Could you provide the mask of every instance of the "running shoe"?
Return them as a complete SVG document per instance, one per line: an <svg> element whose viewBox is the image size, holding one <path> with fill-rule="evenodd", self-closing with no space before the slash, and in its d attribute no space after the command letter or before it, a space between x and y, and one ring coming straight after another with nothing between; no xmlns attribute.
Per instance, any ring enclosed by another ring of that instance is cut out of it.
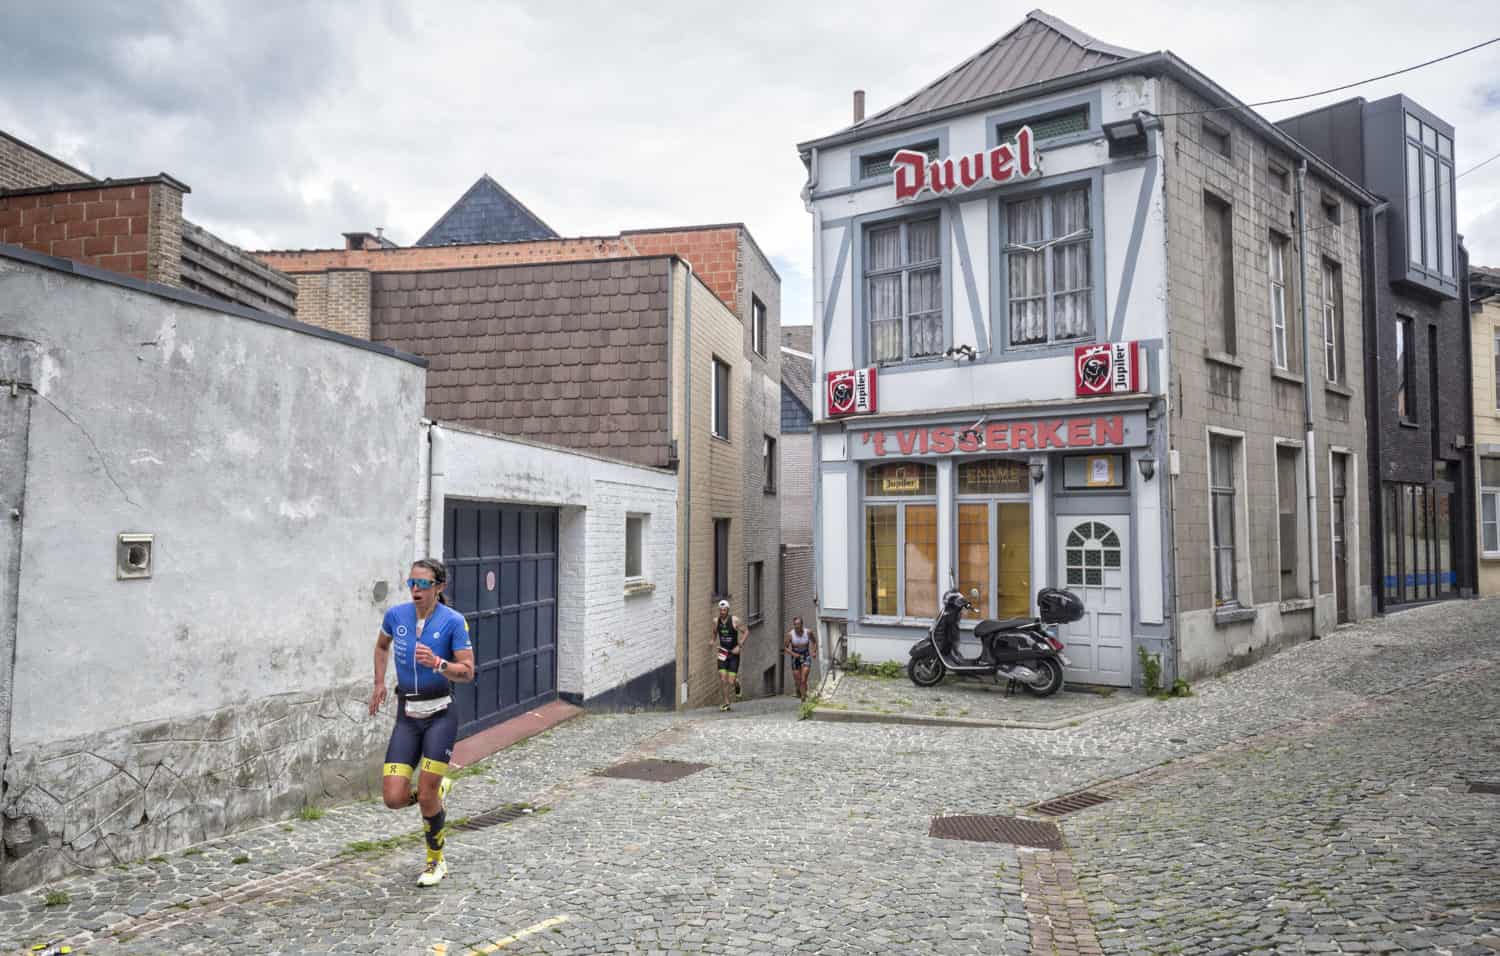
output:
<svg viewBox="0 0 1500 956"><path fill-rule="evenodd" d="M417 883L418 887L429 887L437 885L446 875L447 871L446 862L441 859L428 862L423 872L419 877Z"/></svg>

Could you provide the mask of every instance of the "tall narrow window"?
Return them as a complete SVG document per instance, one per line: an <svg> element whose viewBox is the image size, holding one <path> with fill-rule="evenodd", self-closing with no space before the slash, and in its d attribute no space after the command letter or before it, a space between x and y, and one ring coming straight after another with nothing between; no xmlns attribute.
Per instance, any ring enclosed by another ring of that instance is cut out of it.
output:
<svg viewBox="0 0 1500 956"><path fill-rule="evenodd" d="M1234 284L1232 221L1231 206L1211 193L1204 193L1205 261L1204 286L1205 321L1212 330L1210 340L1217 350L1232 355L1237 351L1234 306Z"/></svg>
<svg viewBox="0 0 1500 956"><path fill-rule="evenodd" d="M1430 323L1427 328L1428 362L1427 376L1429 389L1428 430L1432 445L1432 455L1435 462L1443 453L1442 431L1440 424L1442 420L1439 412L1438 334L1436 325Z"/></svg>
<svg viewBox="0 0 1500 956"><path fill-rule="evenodd" d="M712 397L712 432L715 436L726 439L730 438L730 392L729 385L730 367L719 359L713 359Z"/></svg>
<svg viewBox="0 0 1500 956"><path fill-rule="evenodd" d="M936 613L937 589L937 538L936 467L911 461L870 466L865 472L865 608L868 615L894 617L927 617Z"/></svg>
<svg viewBox="0 0 1500 956"><path fill-rule="evenodd" d="M763 436L763 488L765 492L770 493L775 492L776 488L777 466L777 446L776 439L769 436Z"/></svg>
<svg viewBox="0 0 1500 956"><path fill-rule="evenodd" d="M1395 328L1396 388L1397 409L1399 420L1410 421L1415 418L1414 390L1412 352L1415 343L1412 339L1412 319L1398 316Z"/></svg>
<svg viewBox="0 0 1500 956"><path fill-rule="evenodd" d="M1344 354L1343 292L1341 266L1325 259L1322 265L1322 291L1324 322L1325 375L1329 382L1342 383L1345 377Z"/></svg>
<svg viewBox="0 0 1500 956"><path fill-rule="evenodd" d="M1269 261L1268 265L1273 336L1273 361L1278 368L1290 371L1300 371L1300 337L1290 332L1288 324L1288 316L1291 312L1289 291L1286 277L1290 243L1286 236L1272 232L1269 239Z"/></svg>
<svg viewBox="0 0 1500 956"><path fill-rule="evenodd" d="M626 520L625 577L629 579L639 579L644 577L643 551L643 534L646 520L643 516L629 515Z"/></svg>
<svg viewBox="0 0 1500 956"><path fill-rule="evenodd" d="M865 266L866 304L871 360L878 365L940 355L943 350L944 331L942 281L942 257L938 216L870 228L866 233Z"/></svg>
<svg viewBox="0 0 1500 956"><path fill-rule="evenodd" d="M1005 204L1005 254L1008 286L1009 342L1011 346L1035 345L1084 339L1093 335L1092 298L1092 238L1089 187L1079 185Z"/></svg>
<svg viewBox="0 0 1500 956"><path fill-rule="evenodd" d="M1453 245L1453 144L1451 138L1417 116L1408 113L1405 117L1406 139L1406 206L1408 259L1411 265L1437 276L1452 279L1456 272Z"/></svg>
<svg viewBox="0 0 1500 956"><path fill-rule="evenodd" d="M1212 435L1210 439L1211 547L1213 558L1214 593L1216 606L1231 606L1238 604L1236 533L1237 463L1239 440L1228 436Z"/></svg>
<svg viewBox="0 0 1500 956"><path fill-rule="evenodd" d="M1500 458L1480 458L1481 509L1481 543L1483 552L1488 556L1500 555Z"/></svg>
<svg viewBox="0 0 1500 956"><path fill-rule="evenodd" d="M747 585L746 614L749 624L758 623L763 617L763 603L764 563L757 561L749 564L747 570Z"/></svg>
<svg viewBox="0 0 1500 956"><path fill-rule="evenodd" d="M729 561L730 539L730 519L715 519L713 527L714 533L714 588L716 597L729 598Z"/></svg>
<svg viewBox="0 0 1500 956"><path fill-rule="evenodd" d="M1302 496L1300 492L1301 449L1289 446L1277 446L1276 451L1277 485L1279 522L1280 594L1283 601L1307 597L1302 582L1302 529L1306 526L1302 520Z"/></svg>
<svg viewBox="0 0 1500 956"><path fill-rule="evenodd" d="M1012 617L1029 615L1031 605L1030 570L1030 477L1025 461L993 459L961 463L957 468L959 587L966 593L976 589L981 593L977 602L983 617Z"/></svg>
<svg viewBox="0 0 1500 956"><path fill-rule="evenodd" d="M764 356L766 352L767 318L766 307L758 298L752 296L751 320L752 334L752 347L757 354Z"/></svg>

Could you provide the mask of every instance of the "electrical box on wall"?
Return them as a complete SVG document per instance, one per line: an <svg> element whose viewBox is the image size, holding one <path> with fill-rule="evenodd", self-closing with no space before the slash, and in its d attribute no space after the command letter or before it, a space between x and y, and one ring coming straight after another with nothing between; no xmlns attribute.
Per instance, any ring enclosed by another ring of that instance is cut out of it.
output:
<svg viewBox="0 0 1500 956"><path fill-rule="evenodd" d="M154 535L149 533L119 533L117 540L117 578L121 580L150 578L152 576Z"/></svg>

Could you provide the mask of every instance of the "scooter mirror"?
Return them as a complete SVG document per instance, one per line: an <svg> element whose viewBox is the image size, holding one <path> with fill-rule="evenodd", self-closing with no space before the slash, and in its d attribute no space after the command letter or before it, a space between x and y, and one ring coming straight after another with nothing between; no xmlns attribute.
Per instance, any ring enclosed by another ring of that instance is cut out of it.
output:
<svg viewBox="0 0 1500 956"><path fill-rule="evenodd" d="M975 600L979 599L980 594L977 588L973 588L970 592L970 597Z"/></svg>

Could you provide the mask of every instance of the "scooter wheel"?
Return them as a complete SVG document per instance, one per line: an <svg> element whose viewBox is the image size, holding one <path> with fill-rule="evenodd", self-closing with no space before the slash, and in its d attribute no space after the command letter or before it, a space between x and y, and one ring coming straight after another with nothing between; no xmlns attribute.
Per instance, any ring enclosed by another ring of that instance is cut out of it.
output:
<svg viewBox="0 0 1500 956"><path fill-rule="evenodd" d="M909 661L907 671L912 682L918 686L925 687L934 686L942 681L945 674L945 668L942 662L933 656Z"/></svg>
<svg viewBox="0 0 1500 956"><path fill-rule="evenodd" d="M1026 683L1022 684L1023 689L1029 694L1039 697L1049 697L1061 690L1064 683L1064 675L1062 665L1057 661L1050 658L1045 658L1034 661L1027 662L1027 666L1038 672L1041 676L1036 684Z"/></svg>

